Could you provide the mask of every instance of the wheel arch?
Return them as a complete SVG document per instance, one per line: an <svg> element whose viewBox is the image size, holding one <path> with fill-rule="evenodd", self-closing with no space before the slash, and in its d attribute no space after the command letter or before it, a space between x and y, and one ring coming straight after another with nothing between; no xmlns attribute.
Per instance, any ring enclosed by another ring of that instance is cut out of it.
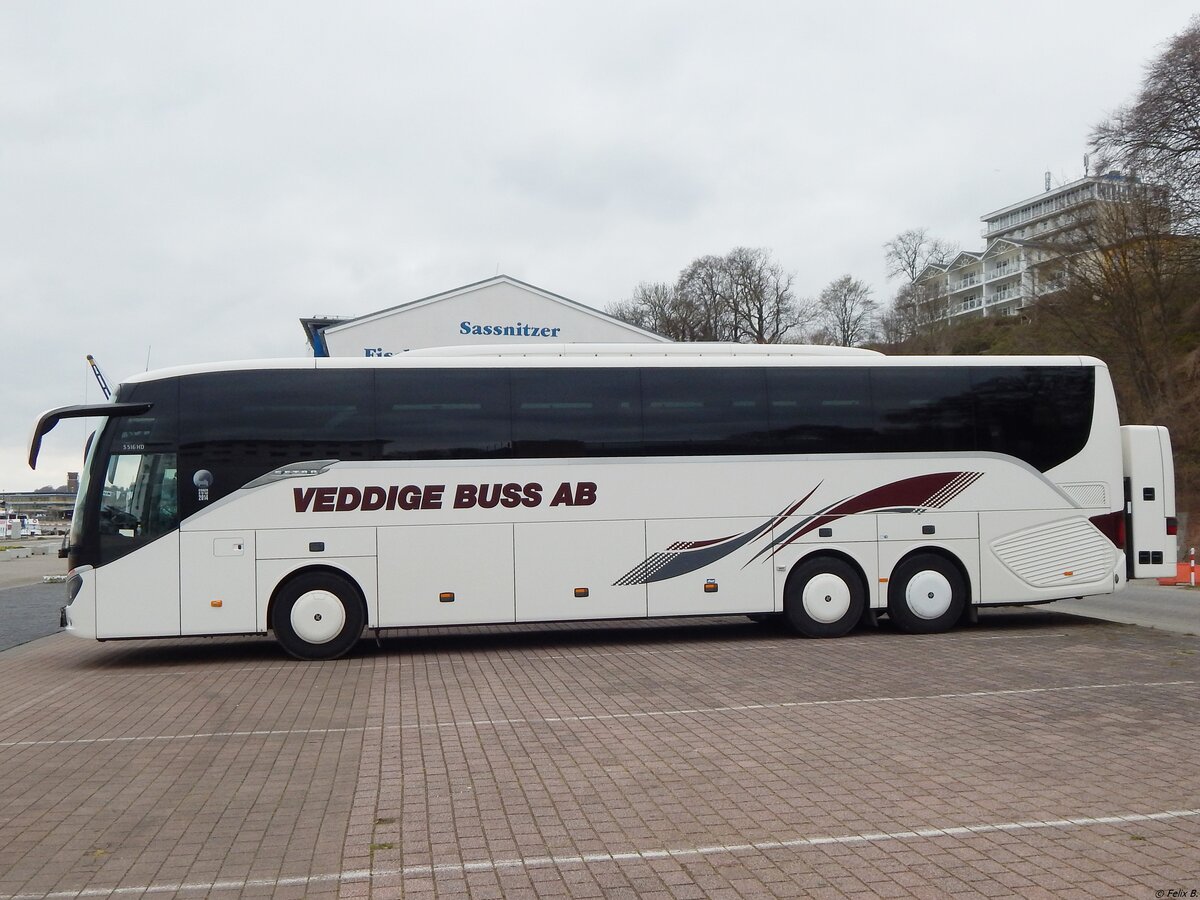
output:
<svg viewBox="0 0 1200 900"><path fill-rule="evenodd" d="M317 564L315 565L305 565L289 572L278 581L273 588L267 605L265 619L267 629L271 630L272 617L279 596L286 587L302 577L314 575L331 575L342 579L353 588L364 615L364 621L368 621L370 612L363 589L354 576L343 569L327 564Z"/></svg>
<svg viewBox="0 0 1200 900"><path fill-rule="evenodd" d="M788 587L799 568L806 563L817 559L828 558L837 559L851 566L859 578L862 588L867 594L869 606L870 590L870 585L863 567L855 557L841 550L835 548L815 547L812 551L798 558L791 566L784 581L782 595L786 596Z"/></svg>
<svg viewBox="0 0 1200 900"><path fill-rule="evenodd" d="M925 545L912 548L897 560L888 574L889 580L888 584L889 590L893 575L907 560L919 555L933 555L942 558L953 566L961 577L966 588L966 606L976 605L974 599L976 593L975 586L969 570L956 553L944 547L936 545Z"/></svg>
<svg viewBox="0 0 1200 900"><path fill-rule="evenodd" d="M869 594L863 569L855 559L845 552L820 548L796 561L784 583L783 617L793 631L808 638L838 638L847 634L860 624L869 609Z"/></svg>

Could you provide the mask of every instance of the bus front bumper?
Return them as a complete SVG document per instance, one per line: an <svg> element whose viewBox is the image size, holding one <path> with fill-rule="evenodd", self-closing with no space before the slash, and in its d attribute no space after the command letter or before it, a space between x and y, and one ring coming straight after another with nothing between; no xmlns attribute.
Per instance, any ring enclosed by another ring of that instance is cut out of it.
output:
<svg viewBox="0 0 1200 900"><path fill-rule="evenodd" d="M96 614L95 570L90 566L81 566L68 573L67 586L68 604L60 609L60 625L70 634L85 638L97 638Z"/></svg>

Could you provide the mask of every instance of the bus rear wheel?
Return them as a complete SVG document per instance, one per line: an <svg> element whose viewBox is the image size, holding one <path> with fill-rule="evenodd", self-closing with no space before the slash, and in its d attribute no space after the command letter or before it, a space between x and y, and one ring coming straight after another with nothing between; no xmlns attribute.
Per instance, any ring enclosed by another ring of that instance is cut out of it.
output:
<svg viewBox="0 0 1200 900"><path fill-rule="evenodd" d="M888 587L888 615L901 630L910 633L933 633L947 631L959 621L967 602L967 588L965 580L956 566L944 557L930 553L919 553L902 561L892 573Z"/></svg>
<svg viewBox="0 0 1200 900"><path fill-rule="evenodd" d="M866 592L862 579L856 569L846 561L831 556L803 561L793 569L787 580L784 595L784 615L793 630L807 637L822 638L843 636L858 624L866 608Z"/></svg>
<svg viewBox="0 0 1200 900"><path fill-rule="evenodd" d="M366 617L363 603L355 586L346 579L327 572L303 574L286 584L276 598L272 613L272 627L281 646L291 655L301 660L331 660L343 656L357 643L364 629Z"/></svg>

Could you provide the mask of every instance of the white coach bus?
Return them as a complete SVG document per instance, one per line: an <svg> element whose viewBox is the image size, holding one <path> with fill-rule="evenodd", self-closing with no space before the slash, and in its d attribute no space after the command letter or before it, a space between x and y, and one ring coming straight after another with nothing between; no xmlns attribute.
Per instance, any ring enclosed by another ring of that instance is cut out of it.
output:
<svg viewBox="0 0 1200 900"><path fill-rule="evenodd" d="M44 434L64 417L104 416L88 454L72 526L66 629L80 637L113 638L273 633L288 653L321 660L345 654L369 628L725 614L781 615L804 636L834 637L881 613L906 632L938 632L952 627L973 607L1041 602L1118 591L1127 579L1175 572L1174 473L1167 431L1156 426L1121 426L1107 367L1087 357L888 357L870 352L710 345L562 345L536 348L420 351L393 358L274 360L179 368L138 375L120 386L112 404L54 409L38 421L30 448L32 466Z"/></svg>

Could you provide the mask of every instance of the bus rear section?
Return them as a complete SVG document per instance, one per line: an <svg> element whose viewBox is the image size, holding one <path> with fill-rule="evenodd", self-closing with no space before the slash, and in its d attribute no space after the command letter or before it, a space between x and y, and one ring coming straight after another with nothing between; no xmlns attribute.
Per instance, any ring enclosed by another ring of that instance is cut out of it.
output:
<svg viewBox="0 0 1200 900"><path fill-rule="evenodd" d="M1157 578L1174 576L1177 568L1177 526L1173 462L1169 430L1163 426L1127 425L1121 427L1122 458L1125 495L1125 537L1128 574L1130 578Z"/></svg>

